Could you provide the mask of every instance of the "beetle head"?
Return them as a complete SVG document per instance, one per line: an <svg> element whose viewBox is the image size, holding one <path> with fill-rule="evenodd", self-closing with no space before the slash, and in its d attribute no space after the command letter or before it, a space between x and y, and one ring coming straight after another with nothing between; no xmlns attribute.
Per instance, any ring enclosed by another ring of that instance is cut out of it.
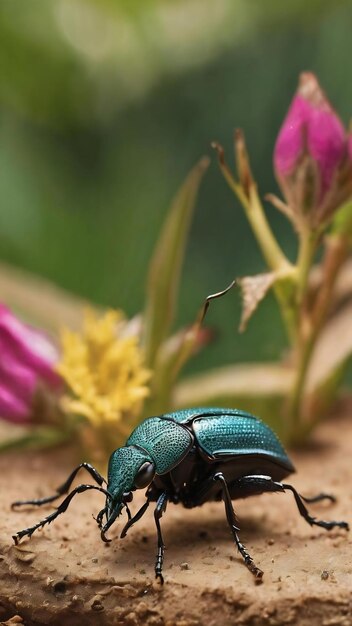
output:
<svg viewBox="0 0 352 626"><path fill-rule="evenodd" d="M108 541L105 537L105 533L110 527L121 513L123 509L133 498L133 491L147 487L153 480L155 473L155 467L152 457L144 450L134 446L127 446L116 450L112 454L109 461L108 472L108 485L107 490L110 495L107 499L105 510L107 519L105 525L101 527L102 533L102 540Z"/></svg>

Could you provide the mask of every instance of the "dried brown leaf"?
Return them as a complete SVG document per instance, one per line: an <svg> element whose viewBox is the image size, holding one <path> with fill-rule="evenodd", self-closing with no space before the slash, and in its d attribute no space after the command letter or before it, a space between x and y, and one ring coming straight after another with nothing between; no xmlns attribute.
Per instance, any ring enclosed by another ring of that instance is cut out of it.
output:
<svg viewBox="0 0 352 626"><path fill-rule="evenodd" d="M237 280L237 282L240 286L242 294L242 305L243 303L242 314L239 329L240 333L245 330L249 320L257 308L259 304L264 298L277 279L277 275L274 271L253 276L244 277Z"/></svg>

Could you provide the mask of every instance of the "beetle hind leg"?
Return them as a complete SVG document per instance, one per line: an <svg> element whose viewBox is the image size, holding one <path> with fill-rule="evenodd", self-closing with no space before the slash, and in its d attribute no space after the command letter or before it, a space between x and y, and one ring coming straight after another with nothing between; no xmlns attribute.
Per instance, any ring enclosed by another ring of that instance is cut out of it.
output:
<svg viewBox="0 0 352 626"><path fill-rule="evenodd" d="M291 485L274 481L270 476L260 476L254 475L252 476L245 476L237 480L235 484L237 488L236 497L241 497L242 489L244 495L251 495L257 493L284 491L288 490L292 492L294 496L296 504L301 515L311 526L315 525L330 530L337 527L349 530L349 526L347 522L341 521L329 521L319 520L309 514L304 502L309 503L317 502L327 499L331 501L335 501L334 497L328 494L322 493L312 498L306 498L300 495L295 488Z"/></svg>
<svg viewBox="0 0 352 626"><path fill-rule="evenodd" d="M310 499L302 498L293 486L282 482L282 487L286 490L290 490L293 494L299 511L301 515L311 526L315 525L323 528L327 530L330 530L336 527L344 529L349 531L349 526L347 522L343 521L329 521L319 520L309 514L309 513L303 502L304 499L307 502L317 501L325 499L327 494L320 494L320 496L325 496L325 498L317 496L316 498Z"/></svg>
<svg viewBox="0 0 352 626"><path fill-rule="evenodd" d="M336 498L335 496L331 494L327 494L323 492L312 497L303 497L301 494L300 496L303 501L307 503L316 503L324 500L328 500L333 503L336 503Z"/></svg>

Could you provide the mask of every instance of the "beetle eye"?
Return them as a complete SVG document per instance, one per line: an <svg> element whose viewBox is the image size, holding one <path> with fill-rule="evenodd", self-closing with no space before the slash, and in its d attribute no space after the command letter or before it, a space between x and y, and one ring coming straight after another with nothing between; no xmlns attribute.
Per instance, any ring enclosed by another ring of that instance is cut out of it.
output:
<svg viewBox="0 0 352 626"><path fill-rule="evenodd" d="M154 464L149 462L145 462L140 468L137 473L134 480L134 484L137 489L141 489L147 487L152 481L154 477L155 473L155 469Z"/></svg>

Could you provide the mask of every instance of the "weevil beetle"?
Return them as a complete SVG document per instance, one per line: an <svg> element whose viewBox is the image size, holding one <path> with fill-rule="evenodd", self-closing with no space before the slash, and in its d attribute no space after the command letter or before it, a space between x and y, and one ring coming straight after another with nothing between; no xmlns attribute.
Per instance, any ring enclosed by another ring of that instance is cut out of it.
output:
<svg viewBox="0 0 352 626"><path fill-rule="evenodd" d="M322 493L312 498L302 497L294 487L281 481L295 470L280 441L270 428L259 419L241 410L214 408L194 408L148 418L135 428L124 446L113 452L109 460L107 488L101 486L107 482L89 463L82 463L70 475L64 484L58 487L56 494L46 498L17 502L13 506L28 504L39 506L53 501L68 492L76 475L81 468L85 468L98 485L82 484L71 491L55 511L33 526L19 532L13 538L16 544L25 535L31 536L35 530L51 522L67 509L74 495L95 488L106 495L106 504L96 517L103 541L109 541L105 535L125 507L128 518L120 536L125 537L128 529L141 519L151 502L156 502L154 513L157 535L157 553L155 567L156 578L163 582L164 545L160 525L160 521L168 502L180 503L187 508L197 507L208 501L223 500L227 519L235 543L247 567L258 580L264 574L256 565L239 538L239 526L231 501L266 492L282 492L289 490L293 493L299 512L309 524L319 526L329 530L335 527L350 529L345 521L323 521L311 516L304 504L326 499L334 501L334 496ZM132 500L134 490L146 488L146 501L133 517L128 505Z"/></svg>

